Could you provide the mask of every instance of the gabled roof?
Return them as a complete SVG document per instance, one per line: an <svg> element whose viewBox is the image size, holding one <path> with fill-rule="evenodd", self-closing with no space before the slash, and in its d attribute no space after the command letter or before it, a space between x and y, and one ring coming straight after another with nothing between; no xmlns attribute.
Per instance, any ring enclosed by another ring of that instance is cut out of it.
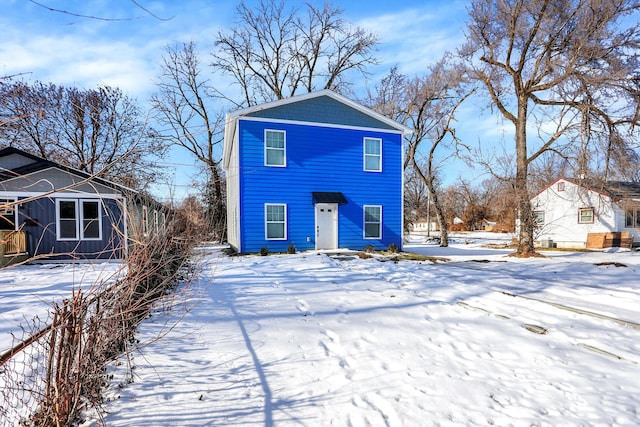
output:
<svg viewBox="0 0 640 427"><path fill-rule="evenodd" d="M224 136L224 154L223 166L228 166L231 145L236 131L237 121L241 118L268 119L299 122L304 122L377 129L395 132L405 135L413 133L411 129L387 117L330 90L326 89L321 91L303 94L234 111L227 113Z"/></svg>
<svg viewBox="0 0 640 427"><path fill-rule="evenodd" d="M611 198L616 201L624 199L640 199L640 182L616 181L605 181L593 179L582 179L560 178L547 187L546 186L545 190L553 186L558 182L563 180Z"/></svg>
<svg viewBox="0 0 640 427"><path fill-rule="evenodd" d="M85 179L89 179L102 185L116 189L123 192L132 193L138 193L134 190L129 188L105 179L96 177L86 172L75 169L43 158L13 147L7 147L0 150L0 163L2 163L2 158L14 155L19 156L28 160L27 162L21 162L14 167L9 169L0 168L0 182L19 177L32 173L52 168L56 168L68 173L78 176Z"/></svg>

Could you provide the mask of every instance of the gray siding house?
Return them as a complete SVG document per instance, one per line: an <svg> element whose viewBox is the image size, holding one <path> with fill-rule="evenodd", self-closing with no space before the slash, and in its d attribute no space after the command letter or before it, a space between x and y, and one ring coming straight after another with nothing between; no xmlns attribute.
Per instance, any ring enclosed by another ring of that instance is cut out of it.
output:
<svg viewBox="0 0 640 427"><path fill-rule="evenodd" d="M0 150L0 253L2 265L29 258L38 260L107 259L121 259L125 257L131 232L138 227L143 235L160 225L164 217L158 204L145 202L144 198L132 190L114 183L39 157L10 146Z"/></svg>

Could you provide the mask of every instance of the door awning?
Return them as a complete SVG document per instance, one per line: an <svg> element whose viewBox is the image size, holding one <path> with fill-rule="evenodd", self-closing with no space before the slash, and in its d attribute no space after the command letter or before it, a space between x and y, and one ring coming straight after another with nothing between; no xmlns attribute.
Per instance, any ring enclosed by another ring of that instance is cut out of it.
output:
<svg viewBox="0 0 640 427"><path fill-rule="evenodd" d="M314 204L321 203L335 203L339 205L343 205L348 203L342 192L312 192L312 198Z"/></svg>

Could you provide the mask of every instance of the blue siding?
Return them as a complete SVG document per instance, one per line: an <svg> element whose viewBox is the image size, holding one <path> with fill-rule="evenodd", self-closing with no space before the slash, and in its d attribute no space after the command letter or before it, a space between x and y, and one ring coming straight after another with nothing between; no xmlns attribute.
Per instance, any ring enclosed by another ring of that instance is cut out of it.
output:
<svg viewBox="0 0 640 427"><path fill-rule="evenodd" d="M272 251L285 251L291 242L299 250L315 249L315 208L312 201L312 192L342 192L349 202L338 207L338 248L362 249L370 243L378 249L386 249L391 242L401 247L402 229L402 136L398 133L335 128L306 125L277 124L240 119L238 125L240 141L240 194L241 252L258 252L263 246ZM287 241L265 240L264 221L264 203L287 204ZM264 167L264 129L286 130L286 167ZM363 234L363 205L382 205L383 223L382 240L364 239ZM382 172L363 172L363 140L364 136L382 139Z"/></svg>
<svg viewBox="0 0 640 427"><path fill-rule="evenodd" d="M121 238L124 234L122 210L116 200L106 199L101 199L102 213L102 240L90 240L58 241L56 230L56 203L54 198L42 198L19 205L19 223L27 235L27 250L30 256L44 256L48 259L70 259L74 258L105 259L119 259L124 258L124 249Z"/></svg>

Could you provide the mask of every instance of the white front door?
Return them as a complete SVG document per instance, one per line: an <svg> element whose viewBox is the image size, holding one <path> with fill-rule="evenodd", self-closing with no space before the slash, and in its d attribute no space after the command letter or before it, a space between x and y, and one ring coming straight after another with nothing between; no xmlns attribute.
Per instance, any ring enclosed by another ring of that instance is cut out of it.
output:
<svg viewBox="0 0 640 427"><path fill-rule="evenodd" d="M318 203L316 206L316 249L337 249L337 214L338 204Z"/></svg>

